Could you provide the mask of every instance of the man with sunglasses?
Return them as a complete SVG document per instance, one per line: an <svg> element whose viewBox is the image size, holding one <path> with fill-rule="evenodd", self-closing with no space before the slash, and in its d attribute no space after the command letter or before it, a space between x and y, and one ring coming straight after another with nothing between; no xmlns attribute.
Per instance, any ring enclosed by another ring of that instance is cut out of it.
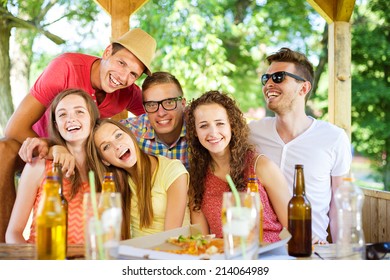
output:
<svg viewBox="0 0 390 280"><path fill-rule="evenodd" d="M257 121L252 121L249 125L251 130L250 137L251 141L257 145L260 151L269 157L279 166L286 177L292 195L294 176L294 164L304 164L306 194L312 206L312 223L313 243L326 242L328 234L327 229L329 225L333 239L337 238L337 214L333 198L333 194L342 182L342 177L349 172L352 158L350 141L344 130L328 122L317 120L305 113L305 106L311 92L314 73L312 65L304 55L286 48L282 48L277 52L267 57L269 64L266 74L262 75L261 80L263 86L262 90L268 108L275 113L275 117L266 117Z"/></svg>
<svg viewBox="0 0 390 280"><path fill-rule="evenodd" d="M147 77L142 85L142 92L143 104L146 114L120 121L132 130L136 137L140 148L149 154L165 156L169 158L182 160L181 161L188 170L189 167L186 134L186 128L184 120L184 116L186 101L184 97L182 88L178 80L172 74L165 72L154 72L152 75Z"/></svg>

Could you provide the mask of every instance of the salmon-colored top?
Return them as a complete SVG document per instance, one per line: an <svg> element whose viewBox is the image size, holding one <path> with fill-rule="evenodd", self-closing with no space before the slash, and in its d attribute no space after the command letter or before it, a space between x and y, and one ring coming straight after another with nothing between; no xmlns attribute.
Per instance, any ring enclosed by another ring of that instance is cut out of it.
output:
<svg viewBox="0 0 390 280"><path fill-rule="evenodd" d="M217 238L223 238L222 225L221 219L222 201L223 192L229 192L230 190L228 183L219 178L212 173L210 169L208 169L205 181L205 189L201 206L201 209L207 220L211 233L216 235ZM258 178L259 192L264 209L263 228L263 241L268 243L279 241L279 234L283 228L276 215L270 202L266 191ZM247 167L245 173L247 178L250 172L253 168L254 160L253 155L248 154L247 157Z"/></svg>
<svg viewBox="0 0 390 280"><path fill-rule="evenodd" d="M83 196L85 192L89 192L90 188L88 182L84 182L81 187L77 194L70 200L71 185L70 181L64 177L63 180L63 188L64 195L68 202L68 234L67 238L68 244L84 244L84 237L83 214ZM33 218L30 230L30 235L27 243L35 243L36 233L36 215L39 203L41 199L43 192L43 188L45 181L45 177L39 186L37 194L34 202L33 211ZM46 172L52 169L52 161L48 160L46 162Z"/></svg>

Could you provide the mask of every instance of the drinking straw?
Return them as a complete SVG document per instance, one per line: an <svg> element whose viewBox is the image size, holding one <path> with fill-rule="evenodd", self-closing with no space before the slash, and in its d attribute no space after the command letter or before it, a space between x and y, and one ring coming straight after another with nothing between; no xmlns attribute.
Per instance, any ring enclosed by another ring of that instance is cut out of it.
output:
<svg viewBox="0 0 390 280"><path fill-rule="evenodd" d="M97 246L99 257L101 260L105 259L104 256L103 246L102 231L101 224L99 219L97 203L96 194L95 181L94 177L94 173L91 169L89 172L89 179L90 189L92 204L93 212L95 220L95 226L97 242Z"/></svg>
<svg viewBox="0 0 390 280"><path fill-rule="evenodd" d="M228 174L227 173L226 178L228 183L231 189L236 201L237 207L241 207L241 204L239 194L235 185L230 175Z"/></svg>
<svg viewBox="0 0 390 280"><path fill-rule="evenodd" d="M235 185L230 175L228 174L226 174L226 178L231 189L234 197L235 197L236 205L240 210L241 207L241 203L239 194ZM245 240L242 236L240 239L242 253L243 255L243 259L246 259L246 247Z"/></svg>

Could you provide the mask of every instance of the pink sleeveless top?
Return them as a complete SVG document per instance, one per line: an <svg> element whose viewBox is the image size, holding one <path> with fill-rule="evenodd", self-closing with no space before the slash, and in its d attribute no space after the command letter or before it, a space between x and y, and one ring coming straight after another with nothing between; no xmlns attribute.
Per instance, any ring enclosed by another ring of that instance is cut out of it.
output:
<svg viewBox="0 0 390 280"><path fill-rule="evenodd" d="M201 206L201 209L207 220L211 233L216 235L217 238L223 238L222 225L221 220L222 200L223 192L229 192L230 188L227 183L213 174L210 169L208 169L205 181L205 189ZM283 228L274 211L265 189L258 179L259 191L264 210L263 235L263 241L270 243L280 241L279 234ZM247 163L251 161L251 164L247 164L247 168L245 172L247 178L249 175L249 171L253 169L253 159L251 156L247 156Z"/></svg>
<svg viewBox="0 0 390 280"><path fill-rule="evenodd" d="M83 183L78 193L70 200L71 182L67 179L63 177L63 181L64 195L68 202L68 234L67 238L68 244L84 244L84 237L83 214L83 196L85 192L89 192L90 190L89 184L86 182ZM28 243L35 243L36 233L36 215L39 203L41 199L43 192L43 187L45 180L44 178L40 185L34 202L33 211L33 216ZM46 160L46 171L52 170L52 161Z"/></svg>

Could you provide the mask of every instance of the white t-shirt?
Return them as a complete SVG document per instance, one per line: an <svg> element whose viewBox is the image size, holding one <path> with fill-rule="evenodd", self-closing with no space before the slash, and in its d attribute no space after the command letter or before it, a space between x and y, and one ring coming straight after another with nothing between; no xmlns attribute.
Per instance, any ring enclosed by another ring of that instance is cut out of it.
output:
<svg viewBox="0 0 390 280"><path fill-rule="evenodd" d="M249 124L250 130L250 139L257 147L261 153L263 153L277 164L286 177L291 196L293 192L293 187L295 164L304 164L305 188L306 195L312 206L312 231L313 235L317 235L321 240L326 240L329 221L328 213L330 208L330 202L332 197L331 184L331 176L341 176L346 175L349 171L352 159L351 146L350 141L344 130L334 125L324 121L316 120L310 117L313 121L310 127L304 132L293 140L286 144L282 140L276 130L276 121L275 117L267 117L257 121L253 121Z"/></svg>

